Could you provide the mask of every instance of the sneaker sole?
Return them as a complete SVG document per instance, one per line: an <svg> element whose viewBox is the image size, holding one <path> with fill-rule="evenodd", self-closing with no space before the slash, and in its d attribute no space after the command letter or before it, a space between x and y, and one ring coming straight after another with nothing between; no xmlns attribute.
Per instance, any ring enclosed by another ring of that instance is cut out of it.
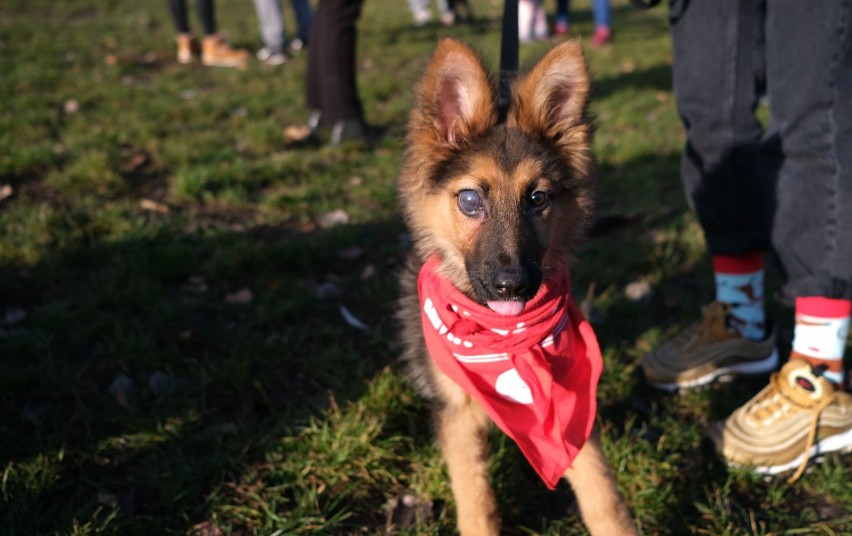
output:
<svg viewBox="0 0 852 536"><path fill-rule="evenodd" d="M700 377L682 382L667 383L649 382L652 386L672 393L682 389L689 389L703 386L711 383L724 376L741 375L755 375L768 373L773 371L778 367L779 358L777 349L774 348L768 357L758 361L748 361L735 364L726 367L722 367Z"/></svg>
<svg viewBox="0 0 852 536"><path fill-rule="evenodd" d="M813 445L809 451L800 455L792 461L780 465L762 466L748 466L754 473L773 475L788 471L799 467L803 462L806 457L809 461L813 457L830 453L835 452L847 453L852 452L852 428L844 433L829 437ZM741 467L743 464L727 463L732 467Z"/></svg>
<svg viewBox="0 0 852 536"><path fill-rule="evenodd" d="M222 67L241 68L246 66L247 62L246 60L206 60L202 59L202 64L206 66L215 67Z"/></svg>

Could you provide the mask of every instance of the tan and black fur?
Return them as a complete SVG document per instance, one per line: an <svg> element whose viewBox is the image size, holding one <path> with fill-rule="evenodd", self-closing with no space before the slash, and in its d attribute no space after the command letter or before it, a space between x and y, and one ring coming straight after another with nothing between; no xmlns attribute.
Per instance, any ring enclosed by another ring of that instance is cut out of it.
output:
<svg viewBox="0 0 852 536"><path fill-rule="evenodd" d="M499 517L488 477L486 433L491 420L477 403L437 368L427 354L422 332L416 280L421 264L433 253L442 259L442 271L460 290L481 304L503 300L528 301L560 260L568 258L582 233L591 208L590 147L591 128L587 117L589 74L579 43L560 43L514 82L509 106L503 117L496 105L495 86L479 57L465 43L447 38L439 43L430 63L416 87L416 101L408 124L407 148L399 181L400 197L406 223L411 231L415 250L403 274L399 316L403 324L406 360L419 390L434 401L438 443L448 466L457 511L460 534L479 536L499 534ZM635 525L617 489L613 475L594 433L565 475L575 491L585 523L593 535L635 535ZM479 198L482 210L470 210Z"/></svg>

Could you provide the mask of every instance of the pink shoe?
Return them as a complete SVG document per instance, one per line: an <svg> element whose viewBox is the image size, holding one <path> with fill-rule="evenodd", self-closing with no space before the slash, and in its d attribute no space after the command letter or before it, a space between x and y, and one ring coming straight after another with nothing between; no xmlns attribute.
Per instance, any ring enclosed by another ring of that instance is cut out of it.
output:
<svg viewBox="0 0 852 536"><path fill-rule="evenodd" d="M562 20L557 20L555 24L554 23L553 34L556 36L562 36L568 34L569 30L569 25L566 21Z"/></svg>
<svg viewBox="0 0 852 536"><path fill-rule="evenodd" d="M598 26L590 40L590 45L594 48L598 48L602 47L610 42L612 38L612 36L610 28L606 26Z"/></svg>

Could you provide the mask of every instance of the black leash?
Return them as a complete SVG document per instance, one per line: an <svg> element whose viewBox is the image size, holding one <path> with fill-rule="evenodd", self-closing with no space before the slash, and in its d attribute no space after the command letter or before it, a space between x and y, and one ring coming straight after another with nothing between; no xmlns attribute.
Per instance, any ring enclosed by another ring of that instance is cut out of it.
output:
<svg viewBox="0 0 852 536"><path fill-rule="evenodd" d="M659 4L661 0L631 0L631 4L635 7L639 9L649 9Z"/></svg>
<svg viewBox="0 0 852 536"><path fill-rule="evenodd" d="M518 4L518 0L505 0L502 29L499 80L499 87L498 108L501 118L504 119L509 105L511 84L517 76L519 59Z"/></svg>

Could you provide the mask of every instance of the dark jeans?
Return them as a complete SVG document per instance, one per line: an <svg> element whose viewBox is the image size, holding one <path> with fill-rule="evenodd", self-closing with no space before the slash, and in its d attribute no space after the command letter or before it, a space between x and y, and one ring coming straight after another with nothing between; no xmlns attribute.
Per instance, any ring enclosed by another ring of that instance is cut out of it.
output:
<svg viewBox="0 0 852 536"><path fill-rule="evenodd" d="M362 0L321 0L314 18L310 33L306 90L306 103L310 110L321 110L324 119L329 122L351 119L363 119L362 108L357 89L355 73L356 69L355 61L357 28L356 23L361 11Z"/></svg>
<svg viewBox="0 0 852 536"><path fill-rule="evenodd" d="M216 33L216 27L213 0L196 0L196 6L198 14L206 35L211 35ZM186 0L168 0L169 9L178 32L183 33L188 33L191 31L187 15Z"/></svg>
<svg viewBox="0 0 852 536"><path fill-rule="evenodd" d="M852 58L852 0L672 0L670 6L676 100L686 131L687 141L682 160L682 176L688 199L702 226L711 254L735 255L774 248L788 282L780 294L785 302L797 295L852 299ZM771 115L770 126L764 130L754 113L761 95L768 96Z"/></svg>

